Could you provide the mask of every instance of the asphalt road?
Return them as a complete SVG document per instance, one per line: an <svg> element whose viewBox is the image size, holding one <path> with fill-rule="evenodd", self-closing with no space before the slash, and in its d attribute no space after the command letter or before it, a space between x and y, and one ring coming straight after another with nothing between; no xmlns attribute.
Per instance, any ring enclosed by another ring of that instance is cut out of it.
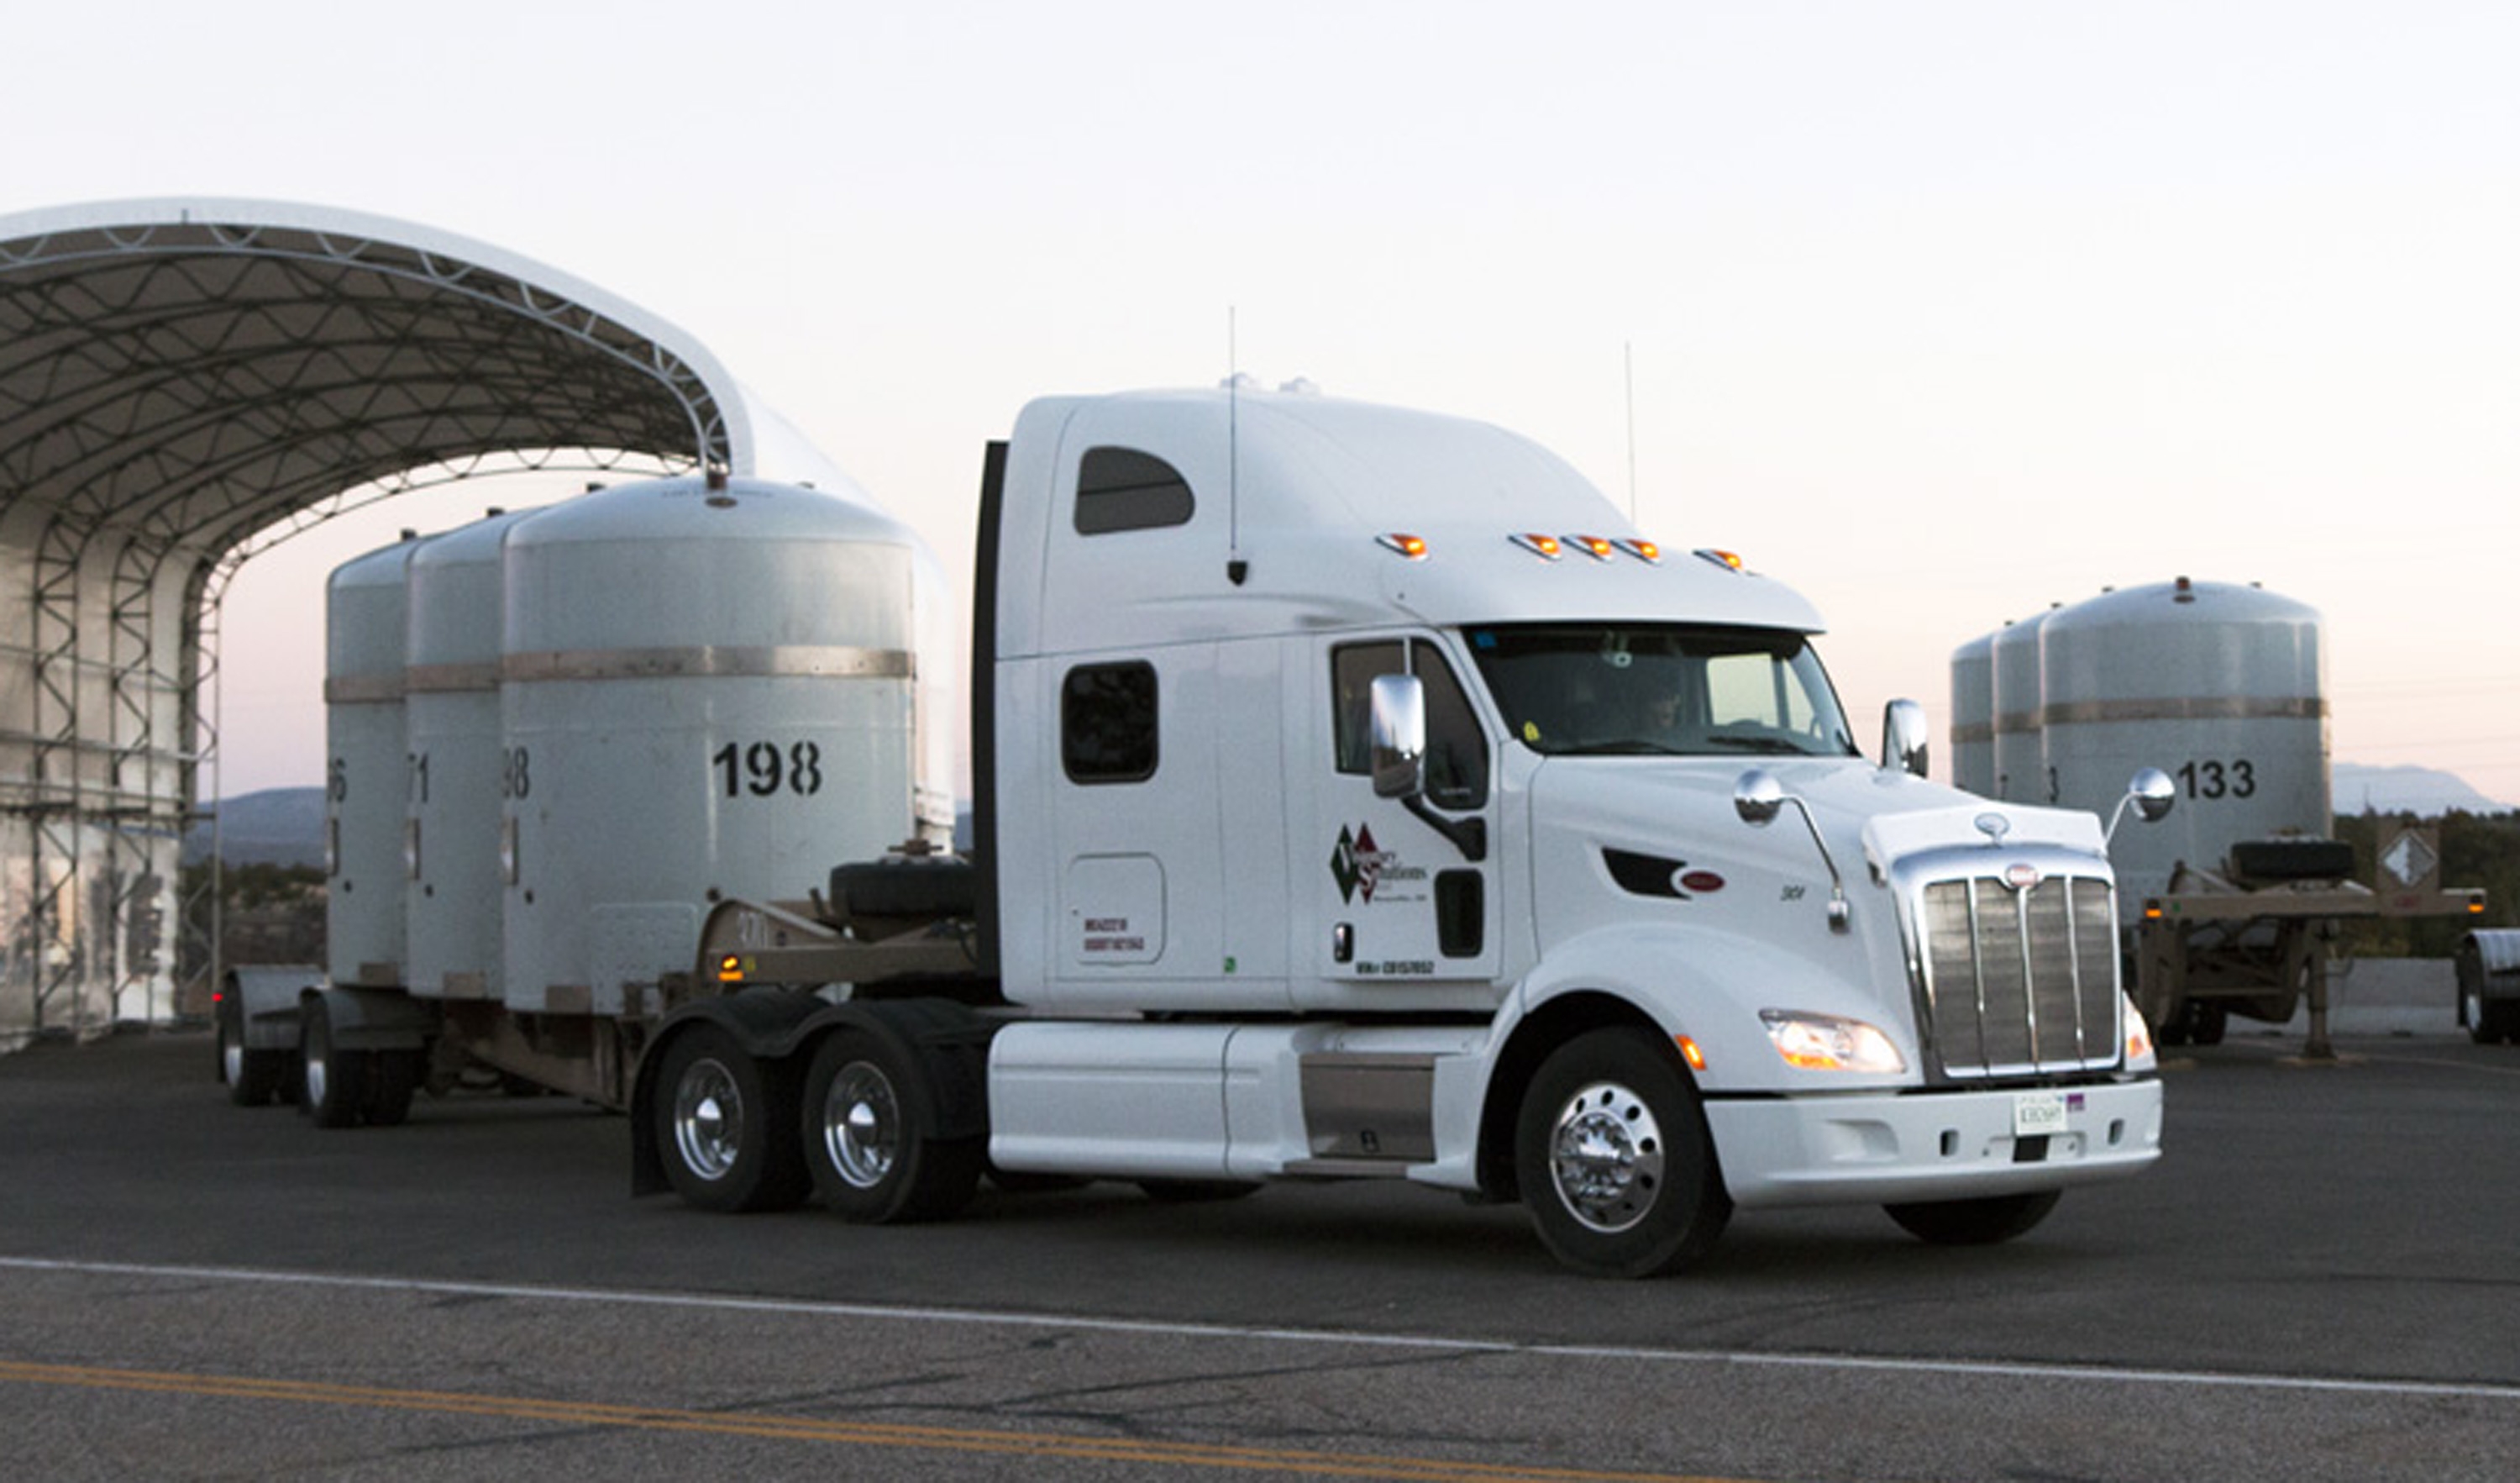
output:
<svg viewBox="0 0 2520 1483"><path fill-rule="evenodd" d="M2071 1194L2043 1228L2001 1249L1927 1249L1870 1210L1741 1215L1704 1268L1659 1283L1596 1282L1559 1272L1512 1210L1394 1187L1281 1187L1228 1205L1159 1206L1117 1185L1019 1197L987 1192L962 1220L929 1228L855 1229L814 1212L728 1219L626 1194L627 1126L559 1100L424 1100L404 1128L320 1133L286 1108L232 1109L211 1075L208 1038L178 1032L0 1056L0 1474L13 1478L470 1478L498 1476L1187 1479L1191 1477L1905 1479L2508 1479L2520 1471L2520 1048L2474 1048L2450 1025L2447 989L2392 999L2369 984L2337 1021L2341 1067L2291 1064L2298 1037L2248 1032L2169 1065L2170 1155L2140 1180Z"/></svg>

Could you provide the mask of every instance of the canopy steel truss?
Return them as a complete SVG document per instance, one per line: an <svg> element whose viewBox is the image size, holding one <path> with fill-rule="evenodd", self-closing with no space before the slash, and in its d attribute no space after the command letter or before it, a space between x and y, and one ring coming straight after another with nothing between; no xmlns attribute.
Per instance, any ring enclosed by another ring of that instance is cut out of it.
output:
<svg viewBox="0 0 2520 1483"><path fill-rule="evenodd" d="M699 466L750 472L750 423L741 391L705 348L644 311L533 262L420 226L278 202L151 202L70 207L0 218L0 1050L37 1033L99 1034L118 1019L164 1017L175 996L170 916L182 835L215 768L216 606L238 564L255 553L358 506L434 483L523 469L671 473Z"/></svg>

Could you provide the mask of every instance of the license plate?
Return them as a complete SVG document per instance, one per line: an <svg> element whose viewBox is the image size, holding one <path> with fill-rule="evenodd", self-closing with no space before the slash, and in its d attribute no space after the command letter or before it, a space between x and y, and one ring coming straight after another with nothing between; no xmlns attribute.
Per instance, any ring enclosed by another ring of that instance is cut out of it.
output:
<svg viewBox="0 0 2520 1483"><path fill-rule="evenodd" d="M2018 1137L2042 1136L2065 1133L2068 1129L2068 1103L2062 1093L2024 1093L2016 1096L2013 1110L2014 1133Z"/></svg>

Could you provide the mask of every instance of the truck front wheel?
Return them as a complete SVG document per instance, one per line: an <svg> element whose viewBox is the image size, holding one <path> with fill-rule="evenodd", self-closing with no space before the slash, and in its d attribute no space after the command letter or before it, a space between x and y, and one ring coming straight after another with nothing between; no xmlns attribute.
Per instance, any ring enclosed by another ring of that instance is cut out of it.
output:
<svg viewBox="0 0 2520 1483"><path fill-rule="evenodd" d="M940 1139L925 1131L941 1122L936 1091L922 1064L875 1034L854 1028L835 1031L818 1048L805 1083L803 1141L812 1180L826 1206L846 1219L859 1224L892 1224L943 1218L956 1212L973 1196L985 1160L985 1141L977 1137Z"/></svg>
<svg viewBox="0 0 2520 1483"><path fill-rule="evenodd" d="M713 1025L699 1025L673 1042L664 1055L655 1101L657 1141L669 1183L688 1203L726 1214L789 1207L801 1200L806 1183L799 1149L792 1136L794 1098L792 1076L785 1067L767 1065L746 1054L731 1035Z"/></svg>
<svg viewBox="0 0 2520 1483"><path fill-rule="evenodd" d="M1902 1228L1928 1243L1944 1245L1983 1245L2000 1243L2024 1234L2040 1224L2058 1202L2060 1191L2046 1191L1948 1201L1887 1205L1884 1209Z"/></svg>
<svg viewBox="0 0 2520 1483"><path fill-rule="evenodd" d="M1703 1256L1720 1236L1732 1211L1696 1093L1685 1073L1648 1032L1610 1027L1569 1041L1544 1060L1524 1095L1515 1128L1517 1182L1543 1243L1565 1265L1590 1275L1641 1278L1672 1273Z"/></svg>

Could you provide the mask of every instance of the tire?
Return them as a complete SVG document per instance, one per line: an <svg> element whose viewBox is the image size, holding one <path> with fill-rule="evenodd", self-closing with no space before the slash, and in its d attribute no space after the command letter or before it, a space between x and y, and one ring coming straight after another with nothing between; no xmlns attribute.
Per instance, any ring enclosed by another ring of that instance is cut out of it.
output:
<svg viewBox="0 0 2520 1483"><path fill-rule="evenodd" d="M2229 1011L2227 1004L2218 1000L2190 999L2183 1006L2177 1023L2177 1043L2210 1047L2221 1045L2227 1036Z"/></svg>
<svg viewBox="0 0 2520 1483"><path fill-rule="evenodd" d="M1159 1203L1176 1204L1219 1202L1246 1197L1257 1192L1262 1187L1260 1183L1220 1179L1150 1179L1136 1182L1143 1192Z"/></svg>
<svg viewBox="0 0 2520 1483"><path fill-rule="evenodd" d="M922 857L891 856L834 867L830 876L831 898L854 916L930 920L972 916L976 902L977 876L968 858L938 855Z"/></svg>
<svg viewBox="0 0 2520 1483"><path fill-rule="evenodd" d="M1695 1089L1674 1056L1647 1031L1621 1027L1591 1031L1558 1048L1544 1060L1525 1091L1515 1123L1514 1156L1518 1185L1541 1240L1561 1263L1587 1275L1642 1278L1673 1273L1703 1257L1720 1236L1732 1212Z"/></svg>
<svg viewBox="0 0 2520 1483"><path fill-rule="evenodd" d="M2520 1041L2520 1000L2484 1000L2481 996L2470 1005L2470 1032L2472 1041L2479 1045Z"/></svg>
<svg viewBox="0 0 2520 1483"><path fill-rule="evenodd" d="M1886 1205L1884 1209L1907 1232L1929 1243L1940 1245L1989 1245L2007 1241L2037 1227L2058 1203L2060 1191L2047 1191L1949 1201Z"/></svg>
<svg viewBox="0 0 2520 1483"><path fill-rule="evenodd" d="M368 1124L379 1127L397 1126L406 1121L426 1065L426 1053L413 1050L373 1053L362 1111Z"/></svg>
<svg viewBox="0 0 2520 1483"><path fill-rule="evenodd" d="M301 1025L302 1109L319 1128L339 1129L357 1126L364 1114L373 1061L373 1054L339 1049L335 1043L330 1011L320 996L308 1003Z"/></svg>
<svg viewBox="0 0 2520 1483"><path fill-rule="evenodd" d="M834 1031L819 1045L806 1077L802 1113L802 1144L812 1182L826 1207L854 1224L896 1224L940 1219L960 1211L974 1194L985 1161L985 1138L939 1139L922 1131L940 1121L937 1088L919 1057L872 1031L852 1027Z"/></svg>
<svg viewBox="0 0 2520 1483"><path fill-rule="evenodd" d="M245 1045L243 1027L222 1014L217 1028L221 1076L227 1086L230 1101L237 1106L251 1107L268 1104L279 1093L288 1069L289 1055L284 1051L250 1049Z"/></svg>
<svg viewBox="0 0 2520 1483"><path fill-rule="evenodd" d="M748 1055L728 1032L713 1025L698 1025L674 1041L666 1051L655 1091L656 1141L670 1184L688 1204L725 1214L786 1208L800 1203L807 1186L801 1151L793 1136L795 1098L791 1067L783 1062L765 1063Z"/></svg>

